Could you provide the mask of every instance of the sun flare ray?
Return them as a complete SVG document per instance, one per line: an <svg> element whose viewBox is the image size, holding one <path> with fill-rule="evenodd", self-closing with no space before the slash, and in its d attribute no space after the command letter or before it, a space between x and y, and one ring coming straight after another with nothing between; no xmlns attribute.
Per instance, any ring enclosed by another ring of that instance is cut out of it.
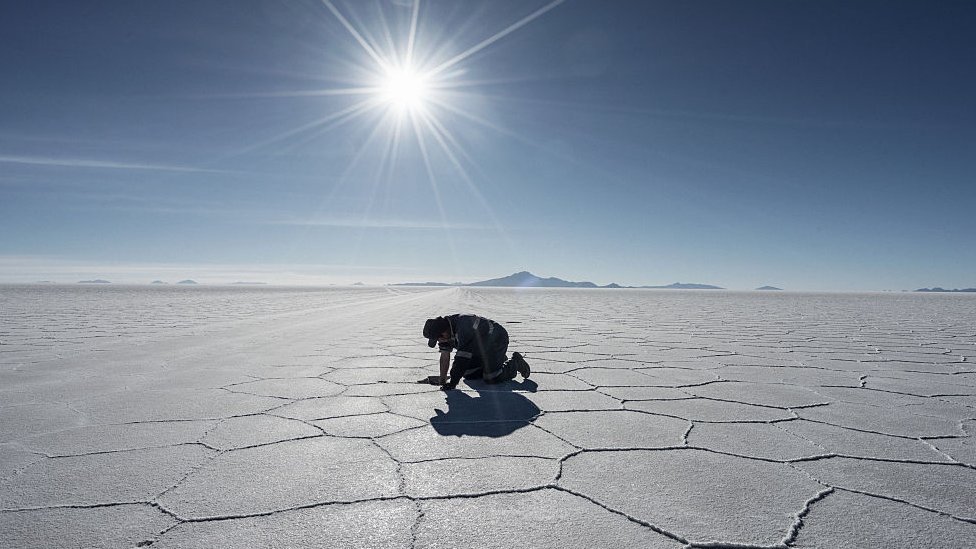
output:
<svg viewBox="0 0 976 549"><path fill-rule="evenodd" d="M376 50L342 14L334 5L330 0L322 0L323 3L342 25L353 37L372 59L381 67L385 68L389 64Z"/></svg>
<svg viewBox="0 0 976 549"><path fill-rule="evenodd" d="M457 55L438 65L431 70L429 74L436 75L468 58L478 52L519 29L565 2L565 0L553 0L553 1L488 38Z"/></svg>

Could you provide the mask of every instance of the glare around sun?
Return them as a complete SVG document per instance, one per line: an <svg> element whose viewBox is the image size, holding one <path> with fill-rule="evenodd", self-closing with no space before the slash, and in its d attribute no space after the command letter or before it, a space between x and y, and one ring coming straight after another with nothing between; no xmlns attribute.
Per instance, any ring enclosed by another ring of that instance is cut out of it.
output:
<svg viewBox="0 0 976 549"><path fill-rule="evenodd" d="M381 83L379 92L382 100L401 110L413 110L423 107L424 103L429 96L429 86L423 74L416 70L409 68L392 68L387 71Z"/></svg>

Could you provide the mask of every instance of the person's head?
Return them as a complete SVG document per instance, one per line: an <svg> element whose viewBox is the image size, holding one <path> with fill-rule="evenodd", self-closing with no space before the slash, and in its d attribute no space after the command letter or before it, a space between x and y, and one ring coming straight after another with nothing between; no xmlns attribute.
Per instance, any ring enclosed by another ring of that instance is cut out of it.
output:
<svg viewBox="0 0 976 549"><path fill-rule="evenodd" d="M450 325L447 319L443 317L439 317L431 319L427 319L423 329L423 336L428 339L428 346L432 348L437 344L438 340L442 341L450 338Z"/></svg>

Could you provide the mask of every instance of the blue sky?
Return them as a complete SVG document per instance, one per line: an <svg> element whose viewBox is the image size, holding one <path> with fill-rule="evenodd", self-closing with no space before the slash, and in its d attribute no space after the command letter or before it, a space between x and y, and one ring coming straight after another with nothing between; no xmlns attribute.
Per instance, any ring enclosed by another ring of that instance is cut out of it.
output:
<svg viewBox="0 0 976 549"><path fill-rule="evenodd" d="M633 285L702 282L743 290L767 284L798 290L873 290L976 286L976 184L976 39L976 6L969 2L685 1L472 1L281 1L4 2L0 16L0 282L107 278L116 282L257 280L305 284L418 281L472 281L527 270L543 276ZM413 69L426 76L426 92L407 108L390 99L380 63L403 66L408 48Z"/></svg>

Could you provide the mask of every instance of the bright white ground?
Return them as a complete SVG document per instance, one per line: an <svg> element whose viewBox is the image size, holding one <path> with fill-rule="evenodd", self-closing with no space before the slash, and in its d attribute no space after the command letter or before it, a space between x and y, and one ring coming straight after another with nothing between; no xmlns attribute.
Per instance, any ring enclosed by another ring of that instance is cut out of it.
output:
<svg viewBox="0 0 976 549"><path fill-rule="evenodd" d="M340 289L308 290L164 288L0 288L0 547L108 547L199 548L226 547L685 547L976 547L976 298L953 295L852 295L605 290ZM532 367L532 376L498 387L472 383L447 394L414 381L436 371L436 357L419 334L425 317L460 311L476 312L502 322Z"/></svg>

